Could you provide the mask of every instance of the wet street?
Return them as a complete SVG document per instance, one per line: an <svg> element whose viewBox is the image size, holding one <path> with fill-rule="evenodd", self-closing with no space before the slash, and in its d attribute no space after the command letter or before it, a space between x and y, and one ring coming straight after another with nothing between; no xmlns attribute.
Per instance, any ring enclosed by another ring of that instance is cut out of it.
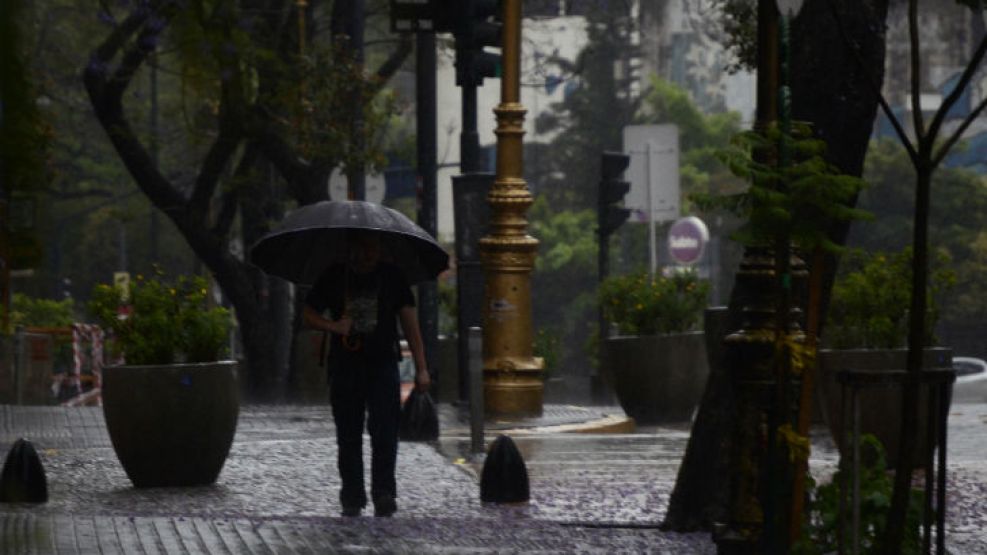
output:
<svg viewBox="0 0 987 555"><path fill-rule="evenodd" d="M443 412L443 435L436 444L401 443L398 464L399 511L393 519L340 518L336 495L335 449L331 419L325 406L244 407L231 453L215 486L134 490L116 459L97 408L0 407L0 446L5 450L16 437L28 437L39 447L48 476L50 501L43 505L0 505L0 553L514 553L518 552L567 553L637 552L648 553L714 553L715 549L707 534L675 534L658 530L687 440L687 427L647 428L624 434L562 433L550 423L578 426L578 419L603 416L561 407L539 425L509 431L525 457L531 481L531 503L513 506L492 506L479 503L479 462L469 454L468 426ZM987 553L987 476L983 445L987 445L987 405L956 405L951 418L950 456L949 543L952 553ZM814 436L813 471L822 475L831 472L837 459L825 434ZM499 431L489 431L488 442Z"/></svg>

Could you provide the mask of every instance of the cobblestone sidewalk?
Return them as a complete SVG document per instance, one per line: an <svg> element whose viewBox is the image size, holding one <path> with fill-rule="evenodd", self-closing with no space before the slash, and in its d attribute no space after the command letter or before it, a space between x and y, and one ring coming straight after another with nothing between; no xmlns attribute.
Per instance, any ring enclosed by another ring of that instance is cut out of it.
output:
<svg viewBox="0 0 987 555"><path fill-rule="evenodd" d="M639 473L636 482L653 484L629 497L620 493L629 483L613 481L611 490L573 495L567 484L532 467L532 502L521 506L490 506L481 504L474 470L463 461L458 464L426 443L402 443L398 460L399 512L393 519L338 518L335 448L329 412L322 407L247 407L242 411L236 439L217 483L210 487L133 489L113 452L97 409L6 408L0 415L0 449L22 434L35 442L41 453L49 480L50 502L35 506L0 506L0 553L309 553L345 552L420 553L606 552L713 553L713 547L706 534L680 535L657 530L667 485Z"/></svg>
<svg viewBox="0 0 987 555"><path fill-rule="evenodd" d="M600 415L559 406L515 438L526 459L531 480L532 502L519 506L491 506L480 504L476 475L480 466L468 458L468 425L443 422L443 438L435 444L402 443L398 459L399 511L393 519L341 519L336 499L335 449L331 419L325 407L244 407L231 453L217 483L210 487L137 490L131 486L113 452L98 408L0 407L0 449L3 453L18 436L30 438L41 451L49 481L50 501L42 505L0 505L0 553L368 553L715 553L708 534L673 534L658 530L688 436L688 427L647 429L634 434L585 435L544 432ZM950 462L947 525L949 550L955 554L987 554L987 405L955 405L950 420ZM813 438L813 472L824 476L835 468L836 456L824 433ZM487 439L511 426L505 424L491 431ZM442 419L459 418L447 407Z"/></svg>

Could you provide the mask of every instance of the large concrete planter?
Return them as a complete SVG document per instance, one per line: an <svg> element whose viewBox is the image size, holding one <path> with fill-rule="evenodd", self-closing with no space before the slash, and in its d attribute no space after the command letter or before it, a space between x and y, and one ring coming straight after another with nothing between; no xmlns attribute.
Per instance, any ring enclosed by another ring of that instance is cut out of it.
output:
<svg viewBox="0 0 987 555"><path fill-rule="evenodd" d="M103 369L103 409L112 445L127 475L136 487L182 486L206 485L215 482L224 464L233 440L239 414L239 396L235 360L210 363L128 366L114 366Z"/></svg>
<svg viewBox="0 0 987 555"><path fill-rule="evenodd" d="M635 419L638 424L652 424L689 421L701 398L709 372L703 331L686 333L648 336L619 336L605 339L601 353L601 373L613 389L625 413Z"/></svg>
<svg viewBox="0 0 987 555"><path fill-rule="evenodd" d="M837 445L849 430L850 421L845 422L841 411L842 405L841 387L836 378L836 372L846 369L875 370L902 370L906 368L907 348L895 349L863 349L837 350L821 349L818 354L820 385L833 438ZM901 386L869 387L859 390L861 434L872 433L886 448L889 467L896 467L900 434ZM916 450L911 457L915 466L922 466L927 448L927 424L928 388L923 385L920 396ZM923 368L950 368L952 363L952 349L943 347L925 349Z"/></svg>

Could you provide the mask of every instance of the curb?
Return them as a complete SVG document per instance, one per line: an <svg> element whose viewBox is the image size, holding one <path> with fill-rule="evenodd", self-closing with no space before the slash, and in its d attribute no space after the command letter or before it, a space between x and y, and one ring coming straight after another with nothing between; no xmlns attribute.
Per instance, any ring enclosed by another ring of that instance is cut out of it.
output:
<svg viewBox="0 0 987 555"><path fill-rule="evenodd" d="M620 434L633 433L636 428L636 423L632 417L611 415L598 419L579 423L550 426L518 428L500 431L496 433L520 435L558 433L603 434Z"/></svg>

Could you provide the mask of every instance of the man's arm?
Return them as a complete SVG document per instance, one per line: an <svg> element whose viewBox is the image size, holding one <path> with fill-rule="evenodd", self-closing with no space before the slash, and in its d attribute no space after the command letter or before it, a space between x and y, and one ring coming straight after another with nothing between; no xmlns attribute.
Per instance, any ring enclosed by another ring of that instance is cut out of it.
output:
<svg viewBox="0 0 987 555"><path fill-rule="evenodd" d="M403 332L411 351L416 368L416 386L419 391L427 391L431 384L430 375L426 363L422 338L417 318L416 308L413 306L403 306L399 312L399 316Z"/></svg>
<svg viewBox="0 0 987 555"><path fill-rule="evenodd" d="M308 327L318 330L326 331L345 336L349 335L352 325L352 321L349 317L344 315L342 318L334 321L326 318L306 304L303 309L303 320Z"/></svg>

